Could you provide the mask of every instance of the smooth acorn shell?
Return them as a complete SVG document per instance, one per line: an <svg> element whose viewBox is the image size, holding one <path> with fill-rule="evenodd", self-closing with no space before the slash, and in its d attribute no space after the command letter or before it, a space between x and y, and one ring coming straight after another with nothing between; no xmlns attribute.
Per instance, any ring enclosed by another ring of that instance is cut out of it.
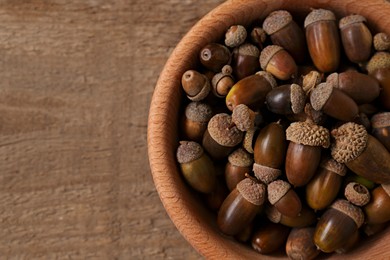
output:
<svg viewBox="0 0 390 260"><path fill-rule="evenodd" d="M349 252L350 251L354 249L354 248L360 240L361 237L360 234L359 230L356 230L347 240L345 244L340 248L336 249L336 253L340 254L344 254Z"/></svg>
<svg viewBox="0 0 390 260"><path fill-rule="evenodd" d="M325 104L322 110L328 115L342 121L353 121L358 115L359 110L357 105L355 101L350 97L346 94L340 90L336 88L334 88L329 98Z"/></svg>
<svg viewBox="0 0 390 260"><path fill-rule="evenodd" d="M285 165L285 169L287 178L290 184L297 187L303 186L307 184L314 175L320 162L321 158L321 147L304 145L292 142L290 142L288 146Z"/></svg>
<svg viewBox="0 0 390 260"><path fill-rule="evenodd" d="M369 237L377 234L381 232L387 228L389 223L387 222L383 222L385 223L375 224L365 224L361 229L363 230L364 234L368 236Z"/></svg>
<svg viewBox="0 0 390 260"><path fill-rule="evenodd" d="M378 80L382 88L379 99L381 104L384 109L390 110L390 68L385 68L387 69L378 69L374 71L371 75L372 76Z"/></svg>
<svg viewBox="0 0 390 260"><path fill-rule="evenodd" d="M293 217L282 215L279 223L289 227L297 228L306 227L313 225L317 221L317 217L314 211L308 207L302 204L302 208L300 212L297 216Z"/></svg>
<svg viewBox="0 0 390 260"><path fill-rule="evenodd" d="M270 222L267 222L260 226L258 230L254 232L251 241L252 248L261 254L269 254L274 252L280 248L284 245L290 232L290 228L283 225Z"/></svg>
<svg viewBox="0 0 390 260"><path fill-rule="evenodd" d="M341 37L343 48L344 46L344 51L349 60L355 63L358 63L366 61L370 58L372 43L373 39L372 35L370 31L364 23L361 22L357 23L349 24L340 30Z"/></svg>
<svg viewBox="0 0 390 260"><path fill-rule="evenodd" d="M222 232L228 235L236 235L246 228L252 221L261 209L263 205L256 205L251 203L245 199L237 189L234 189L228 196L222 204L218 213L217 222L218 226Z"/></svg>
<svg viewBox="0 0 390 260"><path fill-rule="evenodd" d="M184 115L181 122L181 128L182 132L187 140L192 140L197 142L201 142L205 131L206 131L208 122L199 122L191 120L185 117L185 115Z"/></svg>
<svg viewBox="0 0 390 260"><path fill-rule="evenodd" d="M299 197L296 192L292 189L290 189L281 199L274 204L275 208L283 215L290 217L295 217L299 215L302 209L302 205Z"/></svg>
<svg viewBox="0 0 390 260"><path fill-rule="evenodd" d="M378 224L386 222L390 220L390 199L389 195L385 192L382 186L379 186L373 190L371 194L371 201L366 205L363 208L366 215L366 223L371 224Z"/></svg>
<svg viewBox="0 0 390 260"><path fill-rule="evenodd" d="M373 136L377 138L387 149L390 153L390 125L385 127L380 127L374 128L373 126L372 132Z"/></svg>
<svg viewBox="0 0 390 260"><path fill-rule="evenodd" d="M227 162L225 170L225 179L227 187L230 191L232 191L240 181L246 178L245 175L247 172L248 174L252 171L252 167L243 167L234 165L229 162Z"/></svg>
<svg viewBox="0 0 390 260"><path fill-rule="evenodd" d="M289 259L296 260L310 260L314 259L319 255L320 251L316 247L313 240L313 237L315 229L312 227L307 228L296 228L292 229L288 237L286 244L286 253Z"/></svg>
<svg viewBox="0 0 390 260"><path fill-rule="evenodd" d="M236 239L241 242L245 243L249 241L251 239L254 227L254 223L256 220L256 219L247 226L240 232L235 236L233 237Z"/></svg>
<svg viewBox="0 0 390 260"><path fill-rule="evenodd" d="M330 253L343 246L350 236L354 234L358 228L355 222L352 218L345 214L333 208L329 208L321 217L318 222L316 228L314 235L314 242L319 249L324 252Z"/></svg>
<svg viewBox="0 0 390 260"><path fill-rule="evenodd" d="M200 56L199 57L201 62L203 66L210 70L214 72L220 72L223 66L229 64L231 57L230 58L231 55L229 49L225 46L221 44L215 43L211 43L204 46L200 52Z"/></svg>
<svg viewBox="0 0 390 260"><path fill-rule="evenodd" d="M207 77L204 75L195 70L187 70L183 75L181 81L183 89L185 92L189 97L193 97L197 95L201 92L205 85L205 84L209 84Z"/></svg>
<svg viewBox="0 0 390 260"><path fill-rule="evenodd" d="M204 148L213 159L215 159L219 160L224 158L228 156L235 148L236 147L230 147L221 145L214 140L211 136L208 130L206 129L203 136L202 145Z"/></svg>
<svg viewBox="0 0 390 260"><path fill-rule="evenodd" d="M296 78L297 76L298 68L293 58L292 57L286 50L282 49L273 55L273 56L269 61L267 65L265 70L270 73L276 78L282 80L287 80L291 78Z"/></svg>
<svg viewBox="0 0 390 260"><path fill-rule="evenodd" d="M286 115L293 114L292 108L291 105L291 86L290 84L286 84L273 89L267 94L266 99L267 108L272 112L277 114Z"/></svg>
<svg viewBox="0 0 390 260"><path fill-rule="evenodd" d="M260 70L260 68L259 57L248 55L243 55L237 51L233 53L232 65L233 69L234 77L237 81L242 79L255 73Z"/></svg>

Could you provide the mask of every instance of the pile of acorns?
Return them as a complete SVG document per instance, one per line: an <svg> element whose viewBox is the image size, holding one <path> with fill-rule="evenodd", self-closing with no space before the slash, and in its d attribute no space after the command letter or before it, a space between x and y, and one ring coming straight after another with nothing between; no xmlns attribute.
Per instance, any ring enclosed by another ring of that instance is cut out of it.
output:
<svg viewBox="0 0 390 260"><path fill-rule="evenodd" d="M184 179L195 190L204 196L208 206L217 213L217 223L221 232L251 246L260 253L269 254L284 248L290 259L313 259L321 252L345 253L353 249L360 240L385 228L390 220L390 108L390 36L384 33L372 35L365 18L359 15L349 15L337 21L333 11L319 9L309 12L304 21L304 30L300 27L289 12L284 10L275 11L268 15L261 26L255 25L248 29L240 25L231 26L225 34L224 43L209 43L199 53L200 67L183 73L181 84L187 97L180 127L181 141L177 150L177 157Z"/></svg>

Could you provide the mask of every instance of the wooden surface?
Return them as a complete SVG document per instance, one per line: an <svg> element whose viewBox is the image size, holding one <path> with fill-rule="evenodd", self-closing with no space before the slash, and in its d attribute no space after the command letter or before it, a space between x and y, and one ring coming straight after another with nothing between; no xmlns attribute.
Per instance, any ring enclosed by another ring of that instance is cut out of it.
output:
<svg viewBox="0 0 390 260"><path fill-rule="evenodd" d="M9 0L0 2L0 259L199 259L199 255L181 236L165 212L153 184L147 156L146 134L148 110L155 83L170 53L181 38L199 18L223 1L219 0L69 0Z"/></svg>

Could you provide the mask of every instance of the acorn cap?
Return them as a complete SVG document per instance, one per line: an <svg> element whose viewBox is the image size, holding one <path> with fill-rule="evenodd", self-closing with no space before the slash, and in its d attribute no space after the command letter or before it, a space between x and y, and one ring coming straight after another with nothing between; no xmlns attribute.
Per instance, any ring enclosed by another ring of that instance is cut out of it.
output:
<svg viewBox="0 0 390 260"><path fill-rule="evenodd" d="M390 195L390 184L381 184L381 185L383 189L387 194L389 197Z"/></svg>
<svg viewBox="0 0 390 260"><path fill-rule="evenodd" d="M199 122L204 123L208 122L213 115L213 112L211 106L205 103L197 102L190 102L187 106L185 110L185 116L190 120L195 122Z"/></svg>
<svg viewBox="0 0 390 260"><path fill-rule="evenodd" d="M383 113L374 114L376 115L372 116L371 121L372 127L375 128L389 127L390 125L390 112L381 112Z"/></svg>
<svg viewBox="0 0 390 260"><path fill-rule="evenodd" d="M347 200L341 199L337 199L331 206L331 208L335 209L347 215L353 219L356 224L358 228L360 228L364 221L364 214L362 210L360 208L353 205L349 202Z"/></svg>
<svg viewBox="0 0 390 260"><path fill-rule="evenodd" d="M291 108L293 112L293 113L297 114L303 112L305 104L306 98L305 93L302 88L302 87L297 84L292 84L290 87L290 92Z"/></svg>
<svg viewBox="0 0 390 260"><path fill-rule="evenodd" d="M244 42L247 36L247 32L244 26L240 25L232 25L227 31L225 34L225 45L229 47L234 47L238 46Z"/></svg>
<svg viewBox="0 0 390 260"><path fill-rule="evenodd" d="M336 72L331 74L326 78L326 83L329 83L333 86L331 87L338 88L339 86L339 73Z"/></svg>
<svg viewBox="0 0 390 260"><path fill-rule="evenodd" d="M254 127L255 122L255 113L249 107L244 104L239 104L233 109L232 116L232 120L238 129L242 131L246 131Z"/></svg>
<svg viewBox="0 0 390 260"><path fill-rule="evenodd" d="M280 46L276 45L269 45L262 50L260 56L260 64L262 69L265 70L268 64L271 59L275 54L284 49Z"/></svg>
<svg viewBox="0 0 390 260"><path fill-rule="evenodd" d="M352 122L348 122L335 129L332 130L331 133L335 140L332 145L331 150L331 155L337 162L342 163L346 163L360 156L367 146L368 134L364 126Z"/></svg>
<svg viewBox="0 0 390 260"><path fill-rule="evenodd" d="M317 87L312 90L310 97L310 102L313 108L318 111L322 109L328 100L331 95L333 91L333 85L329 83L325 82L326 83L320 83Z"/></svg>
<svg viewBox="0 0 390 260"><path fill-rule="evenodd" d="M347 26L351 24L365 22L367 21L366 18L360 15L354 14L356 15L351 15L341 18L339 22L339 28L342 29L344 29L346 25Z"/></svg>
<svg viewBox="0 0 390 260"><path fill-rule="evenodd" d="M275 79L272 75L271 73L264 71L258 71L260 72L256 72L256 76L257 75L264 77L268 82L271 86L272 88L276 88L277 87L277 83Z"/></svg>
<svg viewBox="0 0 390 260"><path fill-rule="evenodd" d="M312 70L314 71L311 71L303 77L303 79L302 88L305 93L308 94L319 84L321 83L321 75L318 71Z"/></svg>
<svg viewBox="0 0 390 260"><path fill-rule="evenodd" d="M278 178L282 173L280 169L276 169L255 163L253 165L253 170L255 177L261 181L266 184L268 184L272 182Z"/></svg>
<svg viewBox="0 0 390 260"><path fill-rule="evenodd" d="M306 17L304 22L304 26L305 28L311 24L320 21L335 21L336 19L336 18L333 12L329 10L321 9L315 9L309 13Z"/></svg>
<svg viewBox="0 0 390 260"><path fill-rule="evenodd" d="M274 223L279 223L281 221L282 215L276 208L277 207L271 206L267 206L265 210L266 215L269 220Z"/></svg>
<svg viewBox="0 0 390 260"><path fill-rule="evenodd" d="M270 13L266 18L263 23L263 28L268 35L269 35L273 34L286 26L293 20L291 15L288 11L282 10L278 10Z"/></svg>
<svg viewBox="0 0 390 260"><path fill-rule="evenodd" d="M372 74L375 70L379 69L383 69L390 68L390 53L381 51L382 52L377 52L373 55L369 61L366 66L366 68L369 74Z"/></svg>
<svg viewBox="0 0 390 260"><path fill-rule="evenodd" d="M195 142L191 141L180 141L180 144L177 150L176 156L178 161L180 164L192 162L193 161L200 158L203 154L203 149L201 145Z"/></svg>
<svg viewBox="0 0 390 260"><path fill-rule="evenodd" d="M260 56L260 52L259 48L258 48L254 45L249 43L245 43L237 47L237 52L239 55L248 56L258 57L257 58Z"/></svg>
<svg viewBox="0 0 390 260"><path fill-rule="evenodd" d="M223 146L229 147L233 147L237 145L242 141L243 137L243 132L239 130L236 126L232 126L232 121L231 116L225 113L221 113L213 116L209 121L207 129L211 137L219 144Z"/></svg>
<svg viewBox="0 0 390 260"><path fill-rule="evenodd" d="M291 186L288 182L281 180L277 180L272 182L267 186L268 197L268 201L273 205L276 203L290 190Z"/></svg>
<svg viewBox="0 0 390 260"><path fill-rule="evenodd" d="M234 151L228 156L228 160L232 165L240 167L248 167L252 165L253 163L253 159L251 155L242 148L238 148L238 149Z"/></svg>
<svg viewBox="0 0 390 260"><path fill-rule="evenodd" d="M370 200L370 194L368 190L364 185L355 182L351 182L349 183L348 183L345 189L344 194L348 201L357 206L363 206L367 204Z"/></svg>
<svg viewBox="0 0 390 260"><path fill-rule="evenodd" d="M209 79L204 75L203 76L205 79L205 83L201 90L197 95L193 96L186 95L192 101L200 101L206 98L211 90L211 87Z"/></svg>
<svg viewBox="0 0 390 260"><path fill-rule="evenodd" d="M375 50L380 51L385 51L390 49L390 35L387 34L382 32L383 33L377 33L373 38L373 43Z"/></svg>
<svg viewBox="0 0 390 260"><path fill-rule="evenodd" d="M347 168L345 165L345 164L340 163L331 158L325 158L321 161L320 166L321 167L337 174L341 176L345 176L347 172Z"/></svg>
<svg viewBox="0 0 390 260"><path fill-rule="evenodd" d="M261 183L255 181L251 178L245 178L237 184L236 188L245 199L251 203L255 205L261 205L264 203L265 199L265 194L266 190L265 189L265 185Z"/></svg>
<svg viewBox="0 0 390 260"><path fill-rule="evenodd" d="M312 146L321 146L325 148L328 148L330 144L330 137L328 129L321 126L315 124L309 121L303 122L297 122L291 123L289 127L286 130L286 139L295 143Z"/></svg>
<svg viewBox="0 0 390 260"><path fill-rule="evenodd" d="M243 146L246 151L252 154L254 153L253 148L254 135L256 130L256 128L251 128L251 129L246 130L243 142Z"/></svg>

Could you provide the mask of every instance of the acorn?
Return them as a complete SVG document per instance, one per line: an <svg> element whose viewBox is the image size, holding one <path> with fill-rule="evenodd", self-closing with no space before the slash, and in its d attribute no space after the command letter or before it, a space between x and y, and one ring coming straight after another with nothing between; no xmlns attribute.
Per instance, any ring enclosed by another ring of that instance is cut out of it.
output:
<svg viewBox="0 0 390 260"><path fill-rule="evenodd" d="M256 113L249 108L249 107L244 104L239 104L233 109L232 116L232 123L234 123L239 130L243 131L247 131L255 127L255 123Z"/></svg>
<svg viewBox="0 0 390 260"><path fill-rule="evenodd" d="M220 72L224 65L226 65L230 63L231 58L231 54L228 48L225 46L221 44L215 43L210 43L201 49L201 50L199 55L201 64L207 69L208 69L214 72Z"/></svg>
<svg viewBox="0 0 390 260"><path fill-rule="evenodd" d="M223 203L218 213L217 222L218 226L222 232L228 235L236 235L246 228L260 211L264 202L266 189L264 184L260 183L252 178L246 178L237 184L236 188L230 193Z"/></svg>
<svg viewBox="0 0 390 260"><path fill-rule="evenodd" d="M230 115L224 113L220 113L215 115L209 120L207 128L204 134L202 144L205 150L209 153L212 158L217 159L222 159L228 156L234 149L238 144L240 144L243 138L243 132L238 129L233 123L232 125L232 119Z"/></svg>
<svg viewBox="0 0 390 260"><path fill-rule="evenodd" d="M245 179L245 174L251 172L253 161L253 156L247 152L243 148L239 148L231 153L228 157L228 161L226 165L225 172L225 177L226 185L231 192L241 180Z"/></svg>
<svg viewBox="0 0 390 260"><path fill-rule="evenodd" d="M367 179L376 183L390 183L390 154L384 146L374 137L368 134L364 126L356 124L357 123L348 122L332 130L331 133L335 141L332 143L331 152L332 157L337 161L346 165L353 172Z"/></svg>
<svg viewBox="0 0 390 260"><path fill-rule="evenodd" d="M358 104L364 104L369 103L375 100L379 95L381 89L379 83L376 79L369 75L350 70L345 72L339 73L332 73L327 77L326 82L331 83L333 87L341 90L350 97Z"/></svg>
<svg viewBox="0 0 390 260"><path fill-rule="evenodd" d="M332 83L326 82L328 83L320 83L311 93L310 98L310 102L313 108L318 111L321 110L326 114L332 117L342 121L353 121L358 115L358 107L355 101L341 90L333 87Z"/></svg>
<svg viewBox="0 0 390 260"><path fill-rule="evenodd" d="M253 109L261 107L265 105L266 96L271 89L277 86L276 82L271 74L263 71L260 71L253 75L244 78L237 82L230 90L226 98L226 105L231 112L236 106L240 104L244 104Z"/></svg>
<svg viewBox="0 0 390 260"><path fill-rule="evenodd" d="M390 35L389 35L386 33L380 32L382 33L377 33L373 38L373 44L376 51L389 51L390 49Z"/></svg>
<svg viewBox="0 0 390 260"><path fill-rule="evenodd" d="M323 76L323 74L315 70L312 70L307 74L303 76L302 84L302 88L308 97L309 96L311 92L317 85L321 83Z"/></svg>
<svg viewBox="0 0 390 260"><path fill-rule="evenodd" d="M247 32L244 26L240 25L231 25L225 34L225 45L232 48L236 47L244 43L246 39L247 35Z"/></svg>
<svg viewBox="0 0 390 260"><path fill-rule="evenodd" d="M253 28L250 34L251 41L261 50L263 49L264 43L265 42L267 37L266 33L263 28L257 26Z"/></svg>
<svg viewBox="0 0 390 260"><path fill-rule="evenodd" d="M271 40L274 45L278 45L282 47L288 51L297 63L302 63L305 61L306 49L306 42L304 34L302 30L293 19L292 15L288 11L282 10L278 10L270 13L266 18L263 23L263 28L268 35L270 35Z"/></svg>
<svg viewBox="0 0 390 260"><path fill-rule="evenodd" d="M273 89L267 94L266 99L267 109L276 114L286 115L293 114L297 114L303 112L305 104L306 97L305 93L302 88L302 87L296 84L288 84L282 85L277 87Z"/></svg>
<svg viewBox="0 0 390 260"><path fill-rule="evenodd" d="M255 46L249 43L245 43L237 47L233 51L232 64L234 75L237 80L240 80L255 73L260 69L259 58L260 54L260 50Z"/></svg>
<svg viewBox="0 0 390 260"><path fill-rule="evenodd" d="M260 65L263 70L268 72L272 74L276 78L282 80L287 80L291 78L296 78L297 74L298 68L294 60L290 54L282 47L277 45L269 45L262 50L260 54Z"/></svg>
<svg viewBox="0 0 390 260"><path fill-rule="evenodd" d="M187 95L188 98L192 101L200 101L206 98L208 95L211 89L210 82L206 76L194 70L187 70L182 76L181 82L183 89Z"/></svg>
<svg viewBox="0 0 390 260"><path fill-rule="evenodd" d="M370 58L371 50L373 39L372 35L366 24L367 21L365 17L356 14L344 17L340 19L339 24L341 39L344 49L345 53L349 60L355 63L361 63L366 61Z"/></svg>
<svg viewBox="0 0 390 260"><path fill-rule="evenodd" d="M248 225L240 232L236 235L233 237L237 240L243 243L245 243L249 241L251 239L254 227L254 223L256 220L256 219L253 221Z"/></svg>
<svg viewBox="0 0 390 260"><path fill-rule="evenodd" d="M367 64L366 68L368 72L368 74L372 76L378 80L380 84L382 89L379 100L384 109L390 110L390 53L382 51L374 54L371 58Z"/></svg>
<svg viewBox="0 0 390 260"><path fill-rule="evenodd" d="M317 217L314 211L305 205L302 205L302 207L301 211L297 216L293 217L287 216L282 214L277 210L275 206L270 206L266 207L265 212L267 217L271 222L275 223L279 223L289 227L296 228L307 227L312 225L317 222Z"/></svg>
<svg viewBox="0 0 390 260"><path fill-rule="evenodd" d="M306 186L306 201L310 208L316 210L320 210L324 209L330 205L336 198L338 194L341 187L342 181L347 171L347 169L345 165L337 162L331 158L324 157L322 160L314 176Z"/></svg>
<svg viewBox="0 0 390 260"><path fill-rule="evenodd" d="M186 107L182 121L181 128L184 135L186 139L198 142L201 142L204 133L207 128L208 121L210 120L213 115L213 112L211 106L205 103L197 102L190 102Z"/></svg>
<svg viewBox="0 0 390 260"><path fill-rule="evenodd" d="M289 183L282 180L276 180L268 184L267 188L268 196L268 201L282 214L291 217L296 217L301 212L302 206L301 202L298 196Z"/></svg>
<svg viewBox="0 0 390 260"><path fill-rule="evenodd" d="M342 247L348 239L351 236L360 228L364 221L364 213L360 208L353 205L346 200L340 199L334 202L329 209L326 210L317 223L314 235L314 243L320 250L326 253L330 253Z"/></svg>
<svg viewBox="0 0 390 260"><path fill-rule="evenodd" d="M384 112L376 114L371 118L372 129L372 132L373 136L377 138L387 149L390 153L390 112Z"/></svg>
<svg viewBox="0 0 390 260"><path fill-rule="evenodd" d="M343 254L347 253L355 248L359 241L360 241L361 237L359 230L357 230L348 238L347 239L343 246L335 250L336 253L339 254Z"/></svg>
<svg viewBox="0 0 390 260"><path fill-rule="evenodd" d="M253 249L257 252L261 254L269 254L274 252L280 248L284 245L290 232L290 228L283 225L270 222L266 222L257 229L252 236L251 243Z"/></svg>
<svg viewBox="0 0 390 260"><path fill-rule="evenodd" d="M234 84L235 83L233 78L232 75L233 70L231 66L229 65L225 65L220 72L214 75L211 82L212 84L212 92L216 97L223 98L226 96Z"/></svg>
<svg viewBox="0 0 390 260"><path fill-rule="evenodd" d="M311 260L316 258L321 252L317 249L314 243L313 238L315 228L311 227L307 227L303 228L296 228L292 229L287 239L286 246L285 250L288 257L293 260Z"/></svg>
<svg viewBox="0 0 390 260"><path fill-rule="evenodd" d="M333 12L325 9L315 9L309 13L305 19L304 23L307 45L312 61L318 70L322 72L332 72L337 70L340 60L340 40L339 33L336 22L336 18Z"/></svg>
<svg viewBox="0 0 390 260"><path fill-rule="evenodd" d="M314 175L321 159L321 147L328 148L330 144L330 138L329 131L323 127L315 124L309 120L304 122L298 122L292 123L286 130L286 139L290 141L287 150L285 165L285 169L287 178L290 183L295 186L298 187L306 185Z"/></svg>
<svg viewBox="0 0 390 260"><path fill-rule="evenodd" d="M272 122L266 126L262 129L257 137L254 148L254 161L253 170L256 177L257 178L266 184L268 184L276 179L282 174L280 169L283 165L286 152L286 145L285 132L282 125L278 122Z"/></svg>
<svg viewBox="0 0 390 260"><path fill-rule="evenodd" d="M217 182L215 169L213 163L206 153L204 153L202 146L195 142L189 141L181 141L176 154L178 162L179 162L181 171L186 181L191 187L200 192L205 193L210 193L214 191Z"/></svg>
<svg viewBox="0 0 390 260"><path fill-rule="evenodd" d="M373 190L371 194L371 201L366 205L363 208L366 215L366 223L371 225L372 224L379 224L384 223L390 220L390 184L382 184Z"/></svg>

